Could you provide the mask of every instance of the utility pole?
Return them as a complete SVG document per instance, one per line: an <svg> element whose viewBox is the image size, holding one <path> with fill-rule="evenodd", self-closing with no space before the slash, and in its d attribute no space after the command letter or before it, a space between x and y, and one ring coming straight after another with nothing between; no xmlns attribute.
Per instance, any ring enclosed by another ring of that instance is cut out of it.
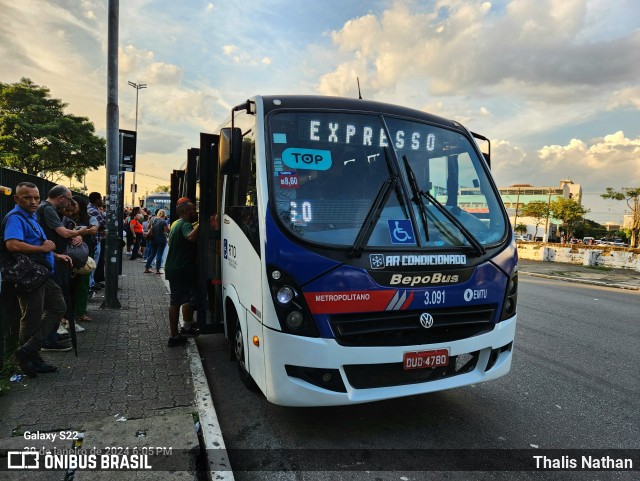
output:
<svg viewBox="0 0 640 481"><path fill-rule="evenodd" d="M107 224L105 250L105 299L102 305L103 308L119 309L121 306L117 298L118 282L118 266L116 262L117 253L120 246L118 230L122 230L121 224L118 220L118 179L120 152L119 143L118 76L118 46L119 24L119 0L109 0L108 9L108 74L107 85L108 89L107 110L106 180L107 202Z"/></svg>
<svg viewBox="0 0 640 481"><path fill-rule="evenodd" d="M545 231L543 238L543 242L548 242L549 234L549 226L550 212L551 192L551 188L549 189L548 198L547 214L546 218Z"/></svg>
<svg viewBox="0 0 640 481"><path fill-rule="evenodd" d="M520 188L518 188L517 195L517 199L516 204L514 222L513 229L515 233L515 231L517 224L518 210L519 206Z"/></svg>
<svg viewBox="0 0 640 481"><path fill-rule="evenodd" d="M139 89L147 88L147 84L143 83L137 83L129 81L128 80L128 84L136 89L136 108L135 121L136 143L138 139L137 133L139 131L137 130L138 124L138 107ZM132 195L132 206L135 207L136 183L136 173L134 167L133 172Z"/></svg>

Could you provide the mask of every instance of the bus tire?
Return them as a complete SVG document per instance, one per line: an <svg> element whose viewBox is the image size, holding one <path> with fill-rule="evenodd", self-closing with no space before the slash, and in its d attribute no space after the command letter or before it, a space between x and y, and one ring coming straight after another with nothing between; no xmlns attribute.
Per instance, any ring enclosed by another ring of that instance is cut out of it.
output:
<svg viewBox="0 0 640 481"><path fill-rule="evenodd" d="M257 389L257 385L246 368L244 339L239 320L236 319L235 332L233 338L233 347L237 364L240 379L247 388L254 391Z"/></svg>

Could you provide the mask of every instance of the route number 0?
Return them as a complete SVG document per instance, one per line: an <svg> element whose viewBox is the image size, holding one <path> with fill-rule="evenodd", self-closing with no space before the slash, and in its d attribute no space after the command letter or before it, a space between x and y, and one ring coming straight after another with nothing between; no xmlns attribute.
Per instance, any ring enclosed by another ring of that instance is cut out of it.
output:
<svg viewBox="0 0 640 481"><path fill-rule="evenodd" d="M304 201L302 204L302 220L306 223L311 222L313 217L312 214L312 207L310 202ZM292 223L298 220L297 202L291 201L290 204L290 214Z"/></svg>

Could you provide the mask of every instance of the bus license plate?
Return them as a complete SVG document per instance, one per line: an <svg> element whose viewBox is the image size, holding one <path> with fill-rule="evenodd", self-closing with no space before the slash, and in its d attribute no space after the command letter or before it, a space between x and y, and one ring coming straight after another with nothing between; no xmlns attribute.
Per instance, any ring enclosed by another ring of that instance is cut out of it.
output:
<svg viewBox="0 0 640 481"><path fill-rule="evenodd" d="M448 365L449 359L448 349L441 349L437 350L412 352L405 352L403 358L403 370L419 369L440 367Z"/></svg>

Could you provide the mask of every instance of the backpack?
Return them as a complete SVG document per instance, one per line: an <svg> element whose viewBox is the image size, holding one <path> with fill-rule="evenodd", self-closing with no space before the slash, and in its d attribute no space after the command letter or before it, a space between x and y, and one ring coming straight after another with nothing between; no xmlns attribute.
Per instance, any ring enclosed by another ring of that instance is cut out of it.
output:
<svg viewBox="0 0 640 481"><path fill-rule="evenodd" d="M161 218L155 218L153 221L151 229L149 229L153 231L153 235L155 238L159 238L160 236L164 236L164 232L166 223L166 221Z"/></svg>
<svg viewBox="0 0 640 481"><path fill-rule="evenodd" d="M51 272L42 255L37 254L33 255L28 255L20 253L12 253L6 250L4 239L4 231L9 216L17 214L25 220L39 237L40 234L33 226L30 221L17 211L8 215L3 219L0 234L0 269L2 272L2 281L14 285L18 294L27 294L37 289L45 283L50 276Z"/></svg>

